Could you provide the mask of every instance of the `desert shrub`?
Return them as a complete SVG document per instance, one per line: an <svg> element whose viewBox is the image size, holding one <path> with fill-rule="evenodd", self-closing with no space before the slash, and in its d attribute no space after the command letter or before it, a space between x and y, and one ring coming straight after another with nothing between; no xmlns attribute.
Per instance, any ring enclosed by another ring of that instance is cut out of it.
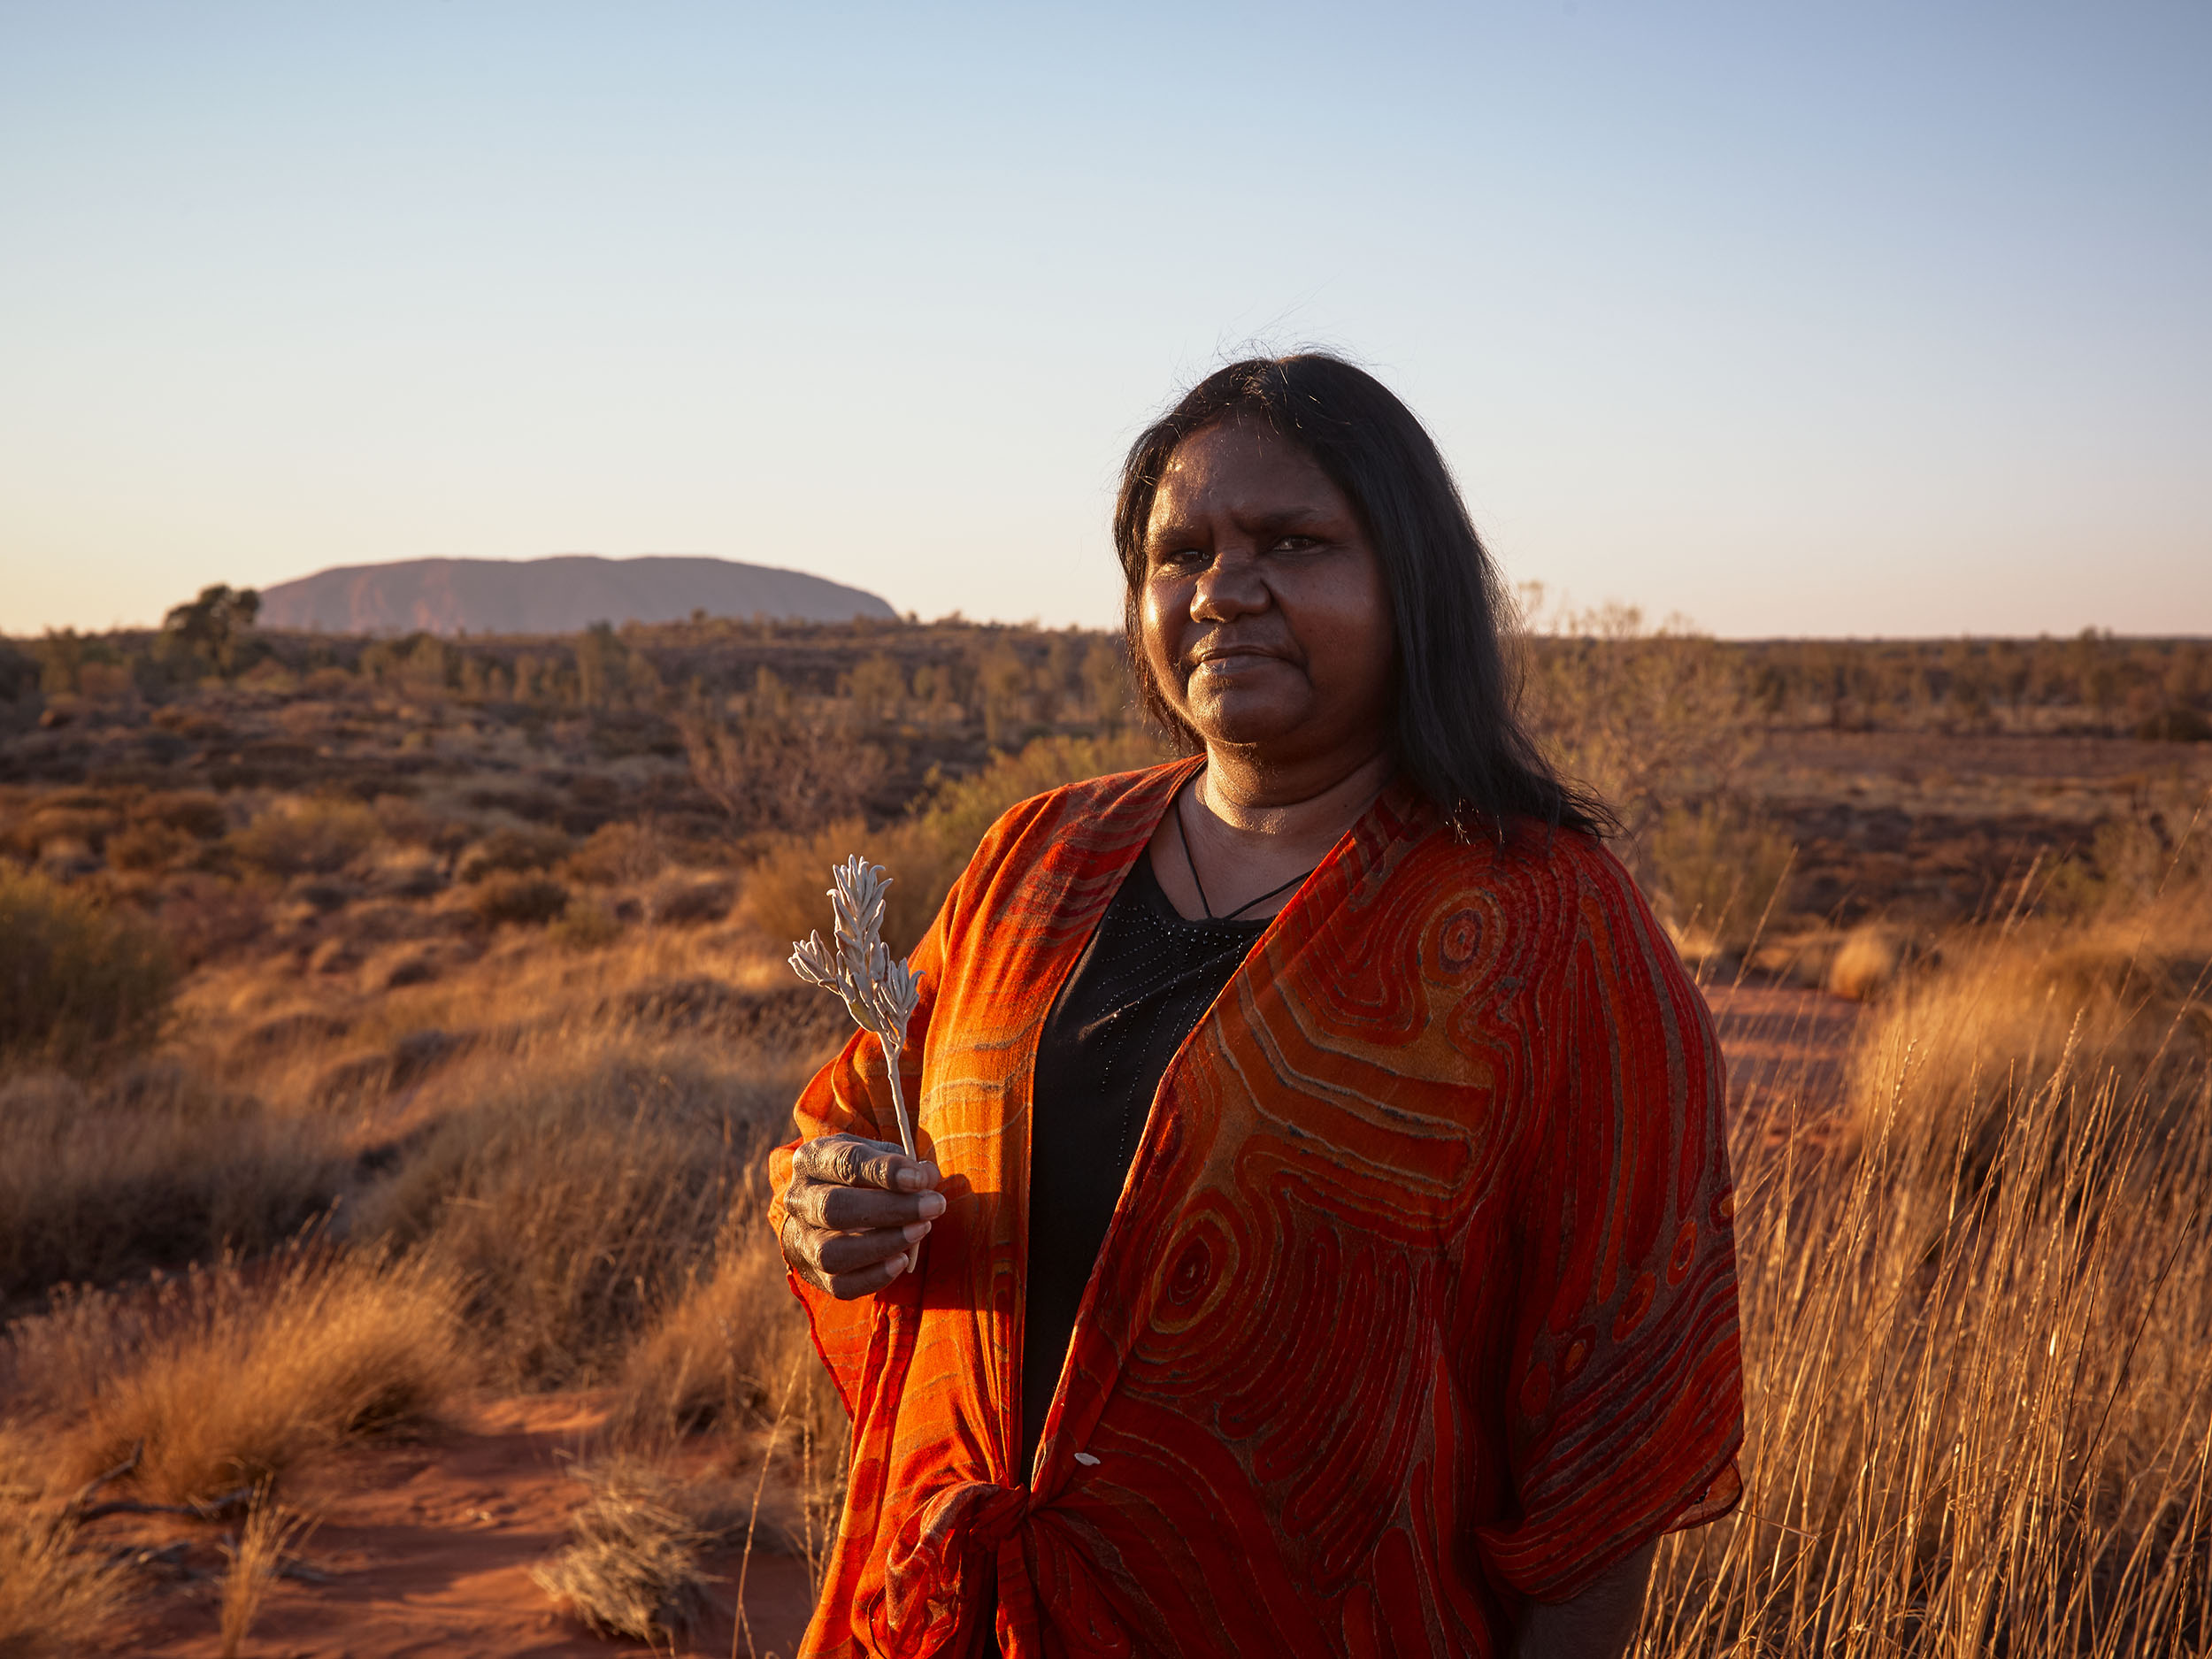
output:
<svg viewBox="0 0 2212 1659"><path fill-rule="evenodd" d="M744 832L801 833L820 821L856 812L885 771L885 757L879 747L859 741L845 723L831 716L770 709L746 715L725 715L695 708L677 721L695 782Z"/></svg>
<svg viewBox="0 0 2212 1659"><path fill-rule="evenodd" d="M362 1230L448 1265L471 1286L470 1316L508 1381L552 1386L611 1374L625 1348L710 1256L718 1229L733 1210L750 1204L749 1163L784 1128L799 1079L793 1069L755 1054L733 1054L726 1070L676 1052L614 1047L580 1053L573 1040L499 1061L497 1087L442 1121L388 1181L364 1196L357 1215Z"/></svg>
<svg viewBox="0 0 2212 1659"><path fill-rule="evenodd" d="M173 872L165 879L156 899L155 919L178 962L186 969L256 942L265 936L267 925L267 900L254 886L198 872Z"/></svg>
<svg viewBox="0 0 2212 1659"><path fill-rule="evenodd" d="M169 1502L202 1500L280 1477L305 1459L345 1443L426 1421L465 1379L456 1286L434 1262L396 1263L310 1241L248 1270L233 1260L163 1282L151 1297L106 1291L58 1296L50 1311L9 1326L5 1355L11 1409L40 1424L51 1438L58 1467L79 1480L114 1466L142 1446L131 1479L146 1494Z"/></svg>
<svg viewBox="0 0 2212 1659"><path fill-rule="evenodd" d="M370 808L355 800L315 797L285 799L230 837L230 844L242 862L271 874L288 877L309 873L334 873L368 851L381 834L378 818Z"/></svg>
<svg viewBox="0 0 2212 1659"><path fill-rule="evenodd" d="M657 887L651 896L649 913L655 923L680 926L706 924L721 920L728 913L735 898L735 889L729 881L714 878L701 879L679 877L664 881Z"/></svg>
<svg viewBox="0 0 2212 1659"><path fill-rule="evenodd" d="M549 934L555 941L572 950L587 951L605 948L621 935L622 924L611 906L603 900L578 894L571 897L562 915L549 925Z"/></svg>
<svg viewBox="0 0 2212 1659"><path fill-rule="evenodd" d="M629 885L650 880L664 867L667 854L661 836L651 826L618 820L603 826L560 864L560 874L568 880L585 885L607 886Z"/></svg>
<svg viewBox="0 0 2212 1659"><path fill-rule="evenodd" d="M2123 916L2157 905L2170 913L2190 909L2200 928L2212 920L2212 835L2201 818L2181 809L2188 804L2181 802L2162 811L2142 811L2108 821L2097 827L2085 853L2067 858L2053 874L2041 895L2040 908L2057 917L2084 918Z"/></svg>
<svg viewBox="0 0 2212 1659"><path fill-rule="evenodd" d="M568 889L558 881L544 875L506 872L488 876L471 890L468 906L480 919L490 925L507 923L538 925L550 921L566 910L570 897Z"/></svg>
<svg viewBox="0 0 2212 1659"><path fill-rule="evenodd" d="M548 871L566 855L571 845L569 837L555 828L504 826L495 830L463 857L458 872L461 881L475 884L496 873L532 873Z"/></svg>
<svg viewBox="0 0 2212 1659"><path fill-rule="evenodd" d="M952 867L928 907L931 916L991 825L1015 803L1073 781L1156 765L1170 757L1157 739L1140 732L1102 738L1050 737L1035 740L1016 753L998 757L979 773L938 783L918 813L928 837Z"/></svg>
<svg viewBox="0 0 2212 1659"><path fill-rule="evenodd" d="M105 849L108 861L118 869L142 871L163 870L196 850L197 844L188 833L157 820L135 822L110 837Z"/></svg>
<svg viewBox="0 0 2212 1659"><path fill-rule="evenodd" d="M384 839L397 845L426 848L442 854L456 853L466 845L472 830L465 822L436 816L419 803L402 795L381 792L370 805Z"/></svg>
<svg viewBox="0 0 2212 1659"><path fill-rule="evenodd" d="M176 989L177 972L165 940L153 927L42 876L0 865L0 1064L43 1064L80 1070L150 1041L158 1033Z"/></svg>
<svg viewBox="0 0 2212 1659"><path fill-rule="evenodd" d="M122 822L119 812L96 797L80 796L37 803L5 828L5 846L27 859L62 846L80 848L96 854Z"/></svg>
<svg viewBox="0 0 2212 1659"><path fill-rule="evenodd" d="M769 845L746 875L742 901L744 918L773 942L803 939L812 931L829 929L828 879L833 867L856 852L885 867L891 876L882 933L894 951L904 954L921 938L950 883L938 881L940 853L912 819L872 831L857 818L832 822L810 834L780 837Z"/></svg>
<svg viewBox="0 0 2212 1659"><path fill-rule="evenodd" d="M2193 708L2173 707L2149 717L2139 724L2135 734L2139 739L2155 741L2193 742L2212 741L2212 720Z"/></svg>
<svg viewBox="0 0 2212 1659"><path fill-rule="evenodd" d="M332 1125L273 1116L250 1097L223 1091L174 1065L150 1065L113 1076L90 1089L59 1074L18 1076L0 1087L0 1297L23 1296L65 1280L103 1283L150 1267L178 1267L231 1247L262 1250L289 1236L334 1201L348 1167Z"/></svg>
<svg viewBox="0 0 2212 1659"><path fill-rule="evenodd" d="M1717 800L1695 805L1657 809L1630 849L1632 858L1679 937L1731 955L1743 953L1774 916L1786 910L1786 885L1794 850L1787 837L1750 809L1732 801Z"/></svg>
<svg viewBox="0 0 2212 1659"><path fill-rule="evenodd" d="M1759 726L1747 696L1742 665L1728 647L1676 621L1652 630L1634 608L1614 605L1585 611L1548 610L1541 588L1532 584L1522 595L1532 631L1525 641L1525 707L1533 730L1567 775L1592 787L1617 813L1631 834L1640 832L1667 808L1722 791L1758 741Z"/></svg>
<svg viewBox="0 0 2212 1659"><path fill-rule="evenodd" d="M688 1493L665 1475L633 1461L612 1460L576 1470L589 1495L569 1517L570 1545L531 1570L531 1578L557 1606L597 1634L656 1642L688 1632L699 1624L710 1605L699 1552L715 1535L700 1525Z"/></svg>
<svg viewBox="0 0 2212 1659"><path fill-rule="evenodd" d="M203 841L220 839L228 831L227 817L219 796L207 791L178 791L155 794L145 798L132 810L134 823L158 825Z"/></svg>

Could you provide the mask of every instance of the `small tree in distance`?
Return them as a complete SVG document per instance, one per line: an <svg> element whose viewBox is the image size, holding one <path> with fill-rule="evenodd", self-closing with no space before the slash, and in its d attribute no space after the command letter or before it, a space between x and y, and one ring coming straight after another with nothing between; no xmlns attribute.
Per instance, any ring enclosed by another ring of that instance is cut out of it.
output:
<svg viewBox="0 0 2212 1659"><path fill-rule="evenodd" d="M227 680L242 667L242 651L259 611L259 595L253 588L234 589L223 583L204 587L195 600L171 608L165 616L161 630L168 654L196 659Z"/></svg>

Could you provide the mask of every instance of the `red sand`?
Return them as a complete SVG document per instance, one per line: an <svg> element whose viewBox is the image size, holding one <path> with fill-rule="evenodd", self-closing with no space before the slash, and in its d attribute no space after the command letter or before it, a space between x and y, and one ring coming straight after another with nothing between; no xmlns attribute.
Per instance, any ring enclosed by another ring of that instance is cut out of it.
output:
<svg viewBox="0 0 2212 1659"><path fill-rule="evenodd" d="M649 1651L641 1643L596 1638L556 1612L526 1571L565 1542L565 1521L581 1496L565 1465L601 1417L598 1401L588 1397L556 1395L482 1402L433 1440L353 1451L295 1484L289 1501L320 1520L296 1549L297 1560L328 1579L313 1583L283 1579L272 1587L243 1647L247 1655L280 1659L478 1659L483 1655L576 1656ZM121 1517L93 1524L94 1536L156 1545L190 1540L183 1565L208 1578L180 1580L148 1569L149 1592L112 1651L200 1659L219 1655L218 1607L225 1560L217 1547L234 1529L225 1524L139 1525ZM756 1549L746 1577L746 1594L757 1654L789 1659L803 1632L811 1601L803 1562ZM709 1559L722 1616L677 1646L677 1653L720 1656L733 1653L731 1617L739 1555L732 1551Z"/></svg>

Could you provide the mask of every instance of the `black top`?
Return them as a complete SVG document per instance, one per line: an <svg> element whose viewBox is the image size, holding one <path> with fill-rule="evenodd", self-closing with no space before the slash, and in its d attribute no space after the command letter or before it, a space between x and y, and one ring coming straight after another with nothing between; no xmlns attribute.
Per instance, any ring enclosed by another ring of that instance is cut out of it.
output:
<svg viewBox="0 0 2212 1659"><path fill-rule="evenodd" d="M1160 887L1147 852L1140 854L1052 1009L1041 1036L1034 1076L1023 1379L1025 1479L1033 1463L1080 1302L1166 1065L1267 926L1266 920L1187 920L1177 913Z"/></svg>

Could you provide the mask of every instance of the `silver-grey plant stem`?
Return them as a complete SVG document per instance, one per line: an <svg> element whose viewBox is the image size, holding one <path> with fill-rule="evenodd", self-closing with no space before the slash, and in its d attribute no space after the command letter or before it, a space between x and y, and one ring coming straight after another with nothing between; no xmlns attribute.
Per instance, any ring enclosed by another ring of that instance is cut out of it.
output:
<svg viewBox="0 0 2212 1659"><path fill-rule="evenodd" d="M909 1022L918 1005L921 977L902 960L894 960L880 936L887 888L891 883L880 866L870 865L856 853L833 871L833 941L826 945L818 931L794 945L789 962L798 978L840 995L856 1024L877 1037L887 1064L900 1139L907 1156L918 1156L903 1091L899 1062Z"/></svg>

